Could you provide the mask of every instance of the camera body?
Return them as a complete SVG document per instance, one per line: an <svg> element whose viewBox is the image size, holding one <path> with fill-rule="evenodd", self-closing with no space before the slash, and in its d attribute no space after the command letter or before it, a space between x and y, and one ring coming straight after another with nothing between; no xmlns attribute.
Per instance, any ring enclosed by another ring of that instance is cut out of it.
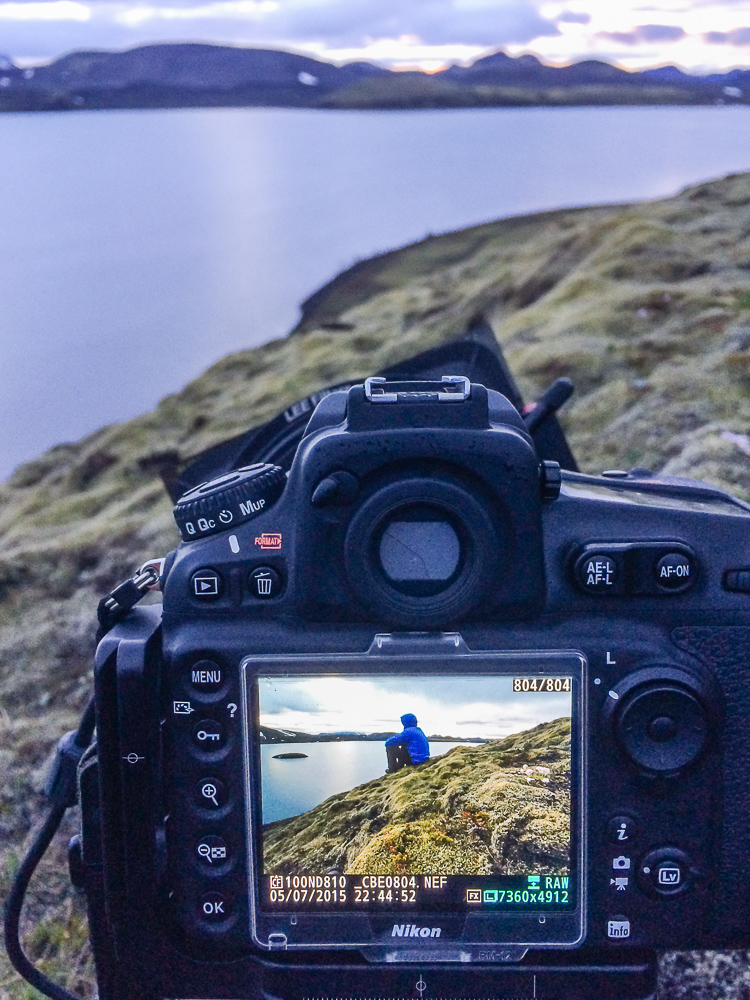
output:
<svg viewBox="0 0 750 1000"><path fill-rule="evenodd" d="M447 376L441 383L367 383L326 396L312 416L289 473L265 464L242 469L186 493L174 511L184 542L164 564L163 605L135 609L100 641L96 663L97 745L80 764L82 832L70 855L74 882L86 890L101 1000L167 997L234 998L522 996L579 998L652 996L656 948L748 947L750 907L742 880L750 853L746 769L750 754L750 687L750 505L696 481L659 478L641 470L585 476L540 461L521 416L503 395L464 378ZM431 755L387 772L386 741L406 747L398 719L415 708Z"/></svg>

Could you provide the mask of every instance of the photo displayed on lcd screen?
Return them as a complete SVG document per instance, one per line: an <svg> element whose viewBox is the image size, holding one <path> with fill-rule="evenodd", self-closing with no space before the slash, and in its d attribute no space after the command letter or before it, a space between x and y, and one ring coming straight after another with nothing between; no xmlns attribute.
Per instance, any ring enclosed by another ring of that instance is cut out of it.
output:
<svg viewBox="0 0 750 1000"><path fill-rule="evenodd" d="M571 871L571 723L574 685L570 676L531 676L520 672L516 675L265 676L258 678L259 720L256 735L262 794L261 835L266 904L273 906L316 907L320 904L359 906L570 908L575 903Z"/></svg>

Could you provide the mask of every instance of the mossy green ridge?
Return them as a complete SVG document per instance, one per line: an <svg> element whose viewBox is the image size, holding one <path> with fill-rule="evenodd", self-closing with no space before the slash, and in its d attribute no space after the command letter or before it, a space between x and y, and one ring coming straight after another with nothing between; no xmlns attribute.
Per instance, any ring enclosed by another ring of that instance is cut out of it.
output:
<svg viewBox="0 0 750 1000"><path fill-rule="evenodd" d="M388 774L331 797L304 814L264 825L264 871L269 874L319 874L333 868L352 874L518 874L531 870L553 874L568 874L570 858L570 718L562 718L481 746L458 746L422 764Z"/></svg>
<svg viewBox="0 0 750 1000"><path fill-rule="evenodd" d="M585 471L640 465L674 474L697 476L750 500L750 173L696 185L671 198L634 204L557 211L503 220L434 237L358 264L309 299L294 335L225 358L142 417L102 429L77 442L61 444L20 467L0 488L0 863L5 878L45 804L40 792L43 763L60 735L72 727L90 691L96 605L101 596L147 558L165 553L178 542L168 499L156 471L164 455L183 460L270 417L305 394L333 382L362 377L459 334L478 312L489 318L527 400L533 400L557 375L571 376L578 391L560 414L579 463ZM37 915L65 913L66 895L62 850L52 864L45 862L38 885L45 885ZM11 980L0 958L0 998L24 996Z"/></svg>
<svg viewBox="0 0 750 1000"><path fill-rule="evenodd" d="M389 110L473 108L597 106L618 105L672 105L713 104L716 99L713 94L683 87L629 81L623 85L602 83L567 85L559 83L535 84L468 84L418 72L400 72L386 76L363 79L333 92L317 101L316 107L355 110Z"/></svg>

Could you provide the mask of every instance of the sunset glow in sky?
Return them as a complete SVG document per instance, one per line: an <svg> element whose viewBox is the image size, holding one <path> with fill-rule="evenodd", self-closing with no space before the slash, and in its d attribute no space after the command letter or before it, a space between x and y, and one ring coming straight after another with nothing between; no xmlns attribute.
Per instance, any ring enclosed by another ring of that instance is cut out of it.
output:
<svg viewBox="0 0 750 1000"><path fill-rule="evenodd" d="M151 42L201 41L277 48L302 52L332 61L369 60L391 68L436 70L455 62L468 62L502 48L512 56L530 52L548 62L560 64L587 58L603 59L632 70L669 63L700 72L750 66L750 0L658 0L483 0L6 0L0 0L0 51L21 65L44 61L74 49L123 48Z"/></svg>

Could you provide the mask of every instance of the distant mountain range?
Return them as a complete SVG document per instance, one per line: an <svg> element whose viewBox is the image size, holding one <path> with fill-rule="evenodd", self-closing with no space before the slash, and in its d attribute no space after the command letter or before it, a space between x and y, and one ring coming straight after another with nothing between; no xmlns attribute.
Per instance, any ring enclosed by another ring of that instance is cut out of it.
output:
<svg viewBox="0 0 750 1000"><path fill-rule="evenodd" d="M257 106L356 109L392 109L602 104L690 104L747 103L750 98L750 69L702 76L688 75L672 65L633 73L593 59L562 67L548 66L530 54L514 58L500 51L466 66L453 65L438 73L396 72L361 61L340 66L285 51L192 43L146 45L123 51L86 51L69 53L47 65L31 69L17 68L8 57L0 56L0 110L67 110L99 108L203 106Z"/></svg>
<svg viewBox="0 0 750 1000"><path fill-rule="evenodd" d="M395 731L372 733L366 733L351 731L312 734L300 731L288 731L262 726L259 731L259 742L272 744L288 743L334 742L353 741L375 741L382 742L396 734ZM477 737L472 738L430 735L429 740L444 742L485 743L490 741L483 738Z"/></svg>

